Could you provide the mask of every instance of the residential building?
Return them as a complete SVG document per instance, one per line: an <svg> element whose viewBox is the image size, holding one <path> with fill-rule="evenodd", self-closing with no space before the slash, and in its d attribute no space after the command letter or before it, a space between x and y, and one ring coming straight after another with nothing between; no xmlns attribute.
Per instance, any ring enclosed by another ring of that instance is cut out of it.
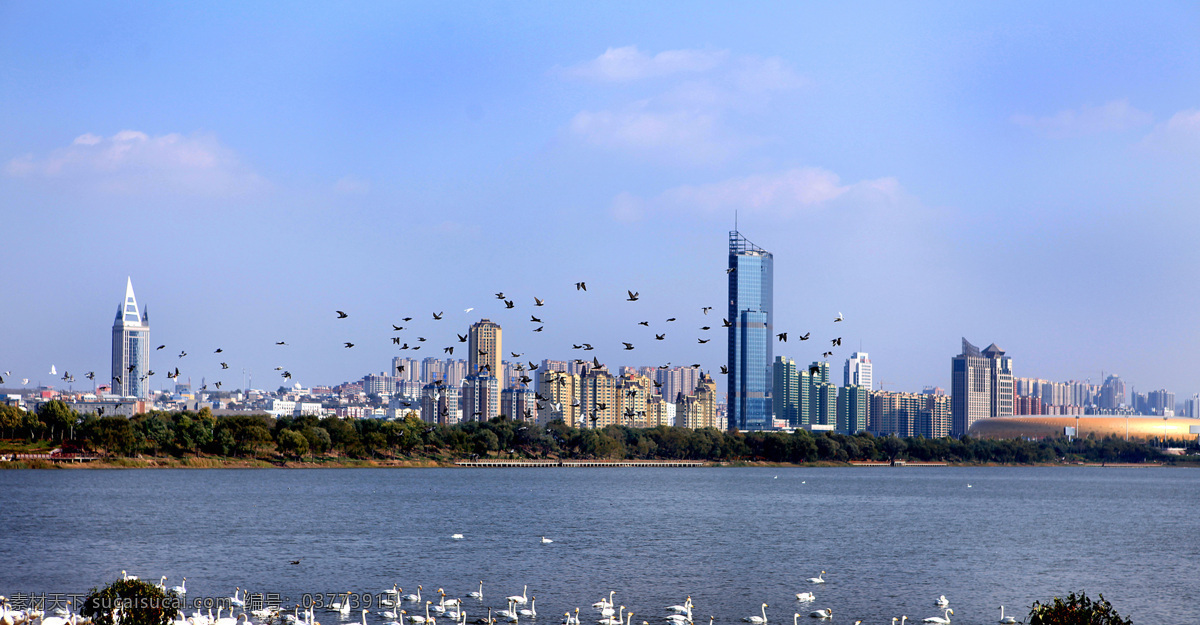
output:
<svg viewBox="0 0 1200 625"><path fill-rule="evenodd" d="M676 403L675 420L675 425L692 429L711 427L723 430L722 425L718 418L716 399L716 384L708 374L702 374L695 392L690 395L681 395Z"/></svg>
<svg viewBox="0 0 1200 625"><path fill-rule="evenodd" d="M499 378L504 374L501 368L502 352L502 334L500 326L486 318L470 326L469 333L468 376L484 371L490 376Z"/></svg>
<svg viewBox="0 0 1200 625"><path fill-rule="evenodd" d="M562 420L567 426L579 427L580 391L580 379L578 375L565 372L565 368L557 370L541 368L537 373L536 394L546 399L538 403L538 423L543 425L555 420Z"/></svg>
<svg viewBox="0 0 1200 625"><path fill-rule="evenodd" d="M605 367L592 367L579 378L580 389L579 393L580 413L578 428L602 428L608 425L619 424L616 399L616 380Z"/></svg>
<svg viewBox="0 0 1200 625"><path fill-rule="evenodd" d="M505 415L514 420L533 421L537 420L537 404L534 389L519 387L501 389L500 394L501 407L500 414Z"/></svg>
<svg viewBox="0 0 1200 625"><path fill-rule="evenodd" d="M841 433L852 434L867 430L869 417L870 391L866 386L849 385L838 388L837 405L837 417L836 430Z"/></svg>
<svg viewBox="0 0 1200 625"><path fill-rule="evenodd" d="M462 385L462 410L464 421L487 421L500 415L501 411L499 379L487 373L485 368L482 373L468 375Z"/></svg>

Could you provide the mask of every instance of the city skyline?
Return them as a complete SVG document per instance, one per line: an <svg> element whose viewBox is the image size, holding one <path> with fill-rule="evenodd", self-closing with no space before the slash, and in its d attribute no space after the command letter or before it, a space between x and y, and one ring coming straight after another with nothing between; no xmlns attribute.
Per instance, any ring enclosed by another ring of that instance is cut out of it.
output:
<svg viewBox="0 0 1200 625"><path fill-rule="evenodd" d="M1200 390L1200 371L1184 355L1200 348L1194 316L1200 253L1183 235L1200 224L1191 204L1200 190L1200 47L1194 6L1095 7L1016 4L993 7L834 7L710 5L701 11L667 3L641 8L636 21L621 7L566 8L387 5L284 11L278 4L200 12L187 7L12 6L0 13L0 67L10 88L0 94L0 188L14 304L0 311L0 371L61 387L48 369L106 372L112 344L97 331L124 276L156 310L152 343L170 346L151 366L187 350L184 375L240 385L243 367L263 382L285 361L304 384L334 383L383 369L396 354L389 327L412 315L413 330L446 347L428 315L441 310L457 334L485 316L505 326L504 351L570 359L572 341L590 341L605 364L701 363L722 390L723 338L699 345L703 325L719 328L726 277L721 233L735 227L775 255L775 332L814 333L809 344L775 344L775 353L808 364L824 351L815 339L844 338L833 365L855 350L870 353L876 381L898 390L951 385L947 362L962 336L987 336L1016 357L1015 376L1100 383L1112 372L1141 393L1166 388L1182 399ZM835 336L823 336L838 311L847 317ZM503 291L516 307L506 311L493 294ZM216 348L232 368L221 373Z"/></svg>

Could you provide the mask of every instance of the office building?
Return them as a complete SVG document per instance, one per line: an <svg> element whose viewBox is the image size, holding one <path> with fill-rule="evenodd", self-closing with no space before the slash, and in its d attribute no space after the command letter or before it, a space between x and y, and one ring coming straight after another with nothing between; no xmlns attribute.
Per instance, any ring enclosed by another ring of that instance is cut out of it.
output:
<svg viewBox="0 0 1200 625"><path fill-rule="evenodd" d="M838 388L837 405L837 416L836 431L846 434L854 434L867 430L869 417L869 408L870 392L866 387L850 385Z"/></svg>
<svg viewBox="0 0 1200 625"><path fill-rule="evenodd" d="M800 403L800 379L794 360L779 355L775 360L773 368L772 399L774 418L783 420L790 428L797 428L804 424L801 417L807 411L802 411Z"/></svg>
<svg viewBox="0 0 1200 625"><path fill-rule="evenodd" d="M759 430L770 429L772 422L772 397L771 392L773 355L773 258L770 253L754 245L735 230L729 233L728 280L728 314L727 395L728 429Z"/></svg>
<svg viewBox="0 0 1200 625"><path fill-rule="evenodd" d="M847 360L845 364L843 386L860 386L868 390L873 389L872 364L866 352L855 352Z"/></svg>
<svg viewBox="0 0 1200 625"><path fill-rule="evenodd" d="M972 424L981 419L1002 416L1012 416L1014 395L1012 359L993 343L982 351L963 338L961 354L952 358L952 435L959 436L966 434Z"/></svg>
<svg viewBox="0 0 1200 625"><path fill-rule="evenodd" d="M119 396L145 399L149 398L149 332L148 311L139 309L132 287L131 278L127 278L127 287L124 300L118 308L112 331L112 347L111 372L113 385L112 393Z"/></svg>

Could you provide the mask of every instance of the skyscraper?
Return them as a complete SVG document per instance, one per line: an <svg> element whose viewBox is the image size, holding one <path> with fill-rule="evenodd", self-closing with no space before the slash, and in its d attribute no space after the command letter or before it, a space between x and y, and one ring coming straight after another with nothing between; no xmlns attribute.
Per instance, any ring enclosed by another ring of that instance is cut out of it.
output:
<svg viewBox="0 0 1200 625"><path fill-rule="evenodd" d="M1012 370L1012 359L1005 356L1005 352L993 343L982 351L963 338L962 343L963 353L952 358L952 436L960 436L966 434L973 423L984 418L1013 415L1014 380Z"/></svg>
<svg viewBox="0 0 1200 625"><path fill-rule="evenodd" d="M140 311L132 287L131 278L127 278L127 287L124 300L118 308L112 331L112 373L113 393L120 396L130 396L146 400L149 396L148 374L149 370L149 337L148 311Z"/></svg>
<svg viewBox="0 0 1200 625"><path fill-rule="evenodd" d="M866 352L854 352L846 362L844 372L844 386L860 386L870 390L872 389L873 375L872 364Z"/></svg>
<svg viewBox="0 0 1200 625"><path fill-rule="evenodd" d="M772 426L773 306L773 258L770 253L754 245L735 230L729 233L728 284L729 304L727 404L729 429L750 430L768 429Z"/></svg>
<svg viewBox="0 0 1200 625"><path fill-rule="evenodd" d="M501 367L502 346L500 326L486 318L470 326L469 335L468 375L478 374L482 367L488 375L499 379L503 374Z"/></svg>

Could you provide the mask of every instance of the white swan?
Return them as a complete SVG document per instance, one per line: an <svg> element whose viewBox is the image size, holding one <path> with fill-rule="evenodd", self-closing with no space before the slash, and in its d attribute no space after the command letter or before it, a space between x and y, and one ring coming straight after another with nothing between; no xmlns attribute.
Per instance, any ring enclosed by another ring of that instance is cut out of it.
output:
<svg viewBox="0 0 1200 625"><path fill-rule="evenodd" d="M922 622L943 625L949 625L951 621L950 620L949 616L954 613L953 610L948 608L946 609L944 617L930 617L922 620L924 621Z"/></svg>
<svg viewBox="0 0 1200 625"><path fill-rule="evenodd" d="M423 587L419 585L418 589L416 594L412 594L404 595L403 598L404 601L415 602L420 602L421 600L420 592Z"/></svg>
<svg viewBox="0 0 1200 625"><path fill-rule="evenodd" d="M235 594L229 598L229 601L232 606L240 607L244 607L244 600L239 597L240 591L240 587L235 587Z"/></svg>
<svg viewBox="0 0 1200 625"><path fill-rule="evenodd" d="M541 543L543 544L547 544L555 542L551 539L549 539L544 536L541 537Z"/></svg>
<svg viewBox="0 0 1200 625"><path fill-rule="evenodd" d="M800 593L796 593L796 597L798 601L806 602L810 602L815 600L815 595L811 592L802 592Z"/></svg>
<svg viewBox="0 0 1200 625"><path fill-rule="evenodd" d="M527 593L527 584L523 588L523 593L519 596L510 596L506 598L508 600L514 603L523 605L528 602Z"/></svg>
<svg viewBox="0 0 1200 625"><path fill-rule="evenodd" d="M1015 617L1009 616L1004 616L1004 606L1000 605L1001 614L1000 619L998 622L1003 624L1010 623L1016 623Z"/></svg>
<svg viewBox="0 0 1200 625"><path fill-rule="evenodd" d="M620 612L616 618L606 614L606 618L603 618L598 621L598 625L622 625L624 620L624 614L625 606L620 606ZM611 607L605 611L609 613L612 613Z"/></svg>
<svg viewBox="0 0 1200 625"><path fill-rule="evenodd" d="M186 577L183 577L180 585L175 586L171 588L171 591L177 594L182 595L186 594Z"/></svg>
<svg viewBox="0 0 1200 625"><path fill-rule="evenodd" d="M667 606L665 609L672 612L681 613L687 612L688 608L692 605L690 594L682 605L677 605Z"/></svg>
<svg viewBox="0 0 1200 625"><path fill-rule="evenodd" d="M743 621L752 623L760 625L767 622L767 618L765 612L765 608L769 606L764 602L761 607L762 616L749 616L742 618Z"/></svg>
<svg viewBox="0 0 1200 625"><path fill-rule="evenodd" d="M938 607L943 608L948 607L949 602L943 594L934 602Z"/></svg>
<svg viewBox="0 0 1200 625"><path fill-rule="evenodd" d="M821 571L820 575L816 577L810 578L806 581L813 583L821 584L825 583L823 576L825 573L825 571Z"/></svg>
<svg viewBox="0 0 1200 625"><path fill-rule="evenodd" d="M479 585L479 590L468 593L469 597L481 599L483 598L482 591L483 586L483 582L484 581L480 580Z"/></svg>
<svg viewBox="0 0 1200 625"><path fill-rule="evenodd" d="M125 570L121 571L123 581L133 580L137 580L140 579L136 576L132 576L127 574Z"/></svg>
<svg viewBox="0 0 1200 625"><path fill-rule="evenodd" d="M511 598L509 598L507 604L507 609L503 610L497 610L496 613L499 616L506 619L514 614L515 610L515 605ZM489 615L491 612L489 609Z"/></svg>
<svg viewBox="0 0 1200 625"><path fill-rule="evenodd" d="M460 540L464 538L463 534L460 533L451 535L451 539Z"/></svg>
<svg viewBox="0 0 1200 625"><path fill-rule="evenodd" d="M594 608L598 608L613 607L613 598L615 594L615 590L611 591L607 600L603 599L591 605Z"/></svg>
<svg viewBox="0 0 1200 625"><path fill-rule="evenodd" d="M534 618L537 616L535 604L536 600L536 596L530 598L530 609L522 609L517 612L522 616L530 618Z"/></svg>
<svg viewBox="0 0 1200 625"><path fill-rule="evenodd" d="M810 617L822 619L828 619L832 617L832 608L827 609L811 611L809 614Z"/></svg>

